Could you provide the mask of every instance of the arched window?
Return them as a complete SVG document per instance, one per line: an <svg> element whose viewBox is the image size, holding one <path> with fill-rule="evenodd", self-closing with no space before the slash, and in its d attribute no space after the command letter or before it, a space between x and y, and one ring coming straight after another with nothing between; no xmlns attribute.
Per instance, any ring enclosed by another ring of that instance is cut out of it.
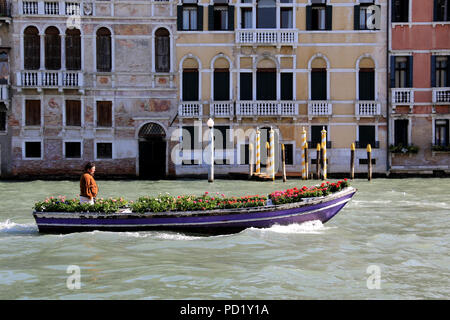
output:
<svg viewBox="0 0 450 320"><path fill-rule="evenodd" d="M45 68L49 70L59 70L61 67L61 43L59 31L56 27L48 27L45 32Z"/></svg>
<svg viewBox="0 0 450 320"><path fill-rule="evenodd" d="M9 68L8 54L5 52L0 52L0 84L8 84L9 74L10 71Z"/></svg>
<svg viewBox="0 0 450 320"><path fill-rule="evenodd" d="M155 32L155 62L156 65L154 69L158 72L170 72L170 35L167 29L161 28Z"/></svg>
<svg viewBox="0 0 450 320"><path fill-rule="evenodd" d="M81 43L80 30L76 29L67 29L66 32L65 44L66 54L66 70L81 70Z"/></svg>
<svg viewBox="0 0 450 320"><path fill-rule="evenodd" d="M360 61L359 66L359 73L358 77L359 87L359 100L371 101L375 100L375 66L372 60L368 58L365 58Z"/></svg>
<svg viewBox="0 0 450 320"><path fill-rule="evenodd" d="M327 64L325 60L321 58L316 58L312 61L311 68L311 75L310 73L311 81L311 100L327 100Z"/></svg>
<svg viewBox="0 0 450 320"><path fill-rule="evenodd" d="M228 61L224 58L220 58L215 61L214 65L213 82L213 99L216 101L226 101L230 100L230 78L229 65Z"/></svg>
<svg viewBox="0 0 450 320"><path fill-rule="evenodd" d="M184 60L183 64L182 83L182 101L199 101L199 68L198 64L196 60L192 58L187 58L189 59Z"/></svg>
<svg viewBox="0 0 450 320"><path fill-rule="evenodd" d="M40 68L40 41L39 32L36 27L27 27L24 32L24 68L27 70L36 70Z"/></svg>
<svg viewBox="0 0 450 320"><path fill-rule="evenodd" d="M102 72L111 72L112 68L112 58L111 39L111 35L110 31L106 28L102 27L102 28L98 29L96 36L96 51L97 71Z"/></svg>

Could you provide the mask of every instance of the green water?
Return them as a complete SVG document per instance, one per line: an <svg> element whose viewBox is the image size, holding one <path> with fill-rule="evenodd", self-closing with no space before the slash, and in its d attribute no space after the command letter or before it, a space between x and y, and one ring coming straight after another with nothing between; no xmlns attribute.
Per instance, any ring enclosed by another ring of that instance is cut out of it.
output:
<svg viewBox="0 0 450 320"><path fill-rule="evenodd" d="M398 180L378 179L371 182L357 180L353 184L359 190L351 202L335 217L325 225L318 223L273 227L269 229L247 229L237 234L211 237L197 237L167 232L92 232L63 235L39 235L30 210L34 202L49 196L65 195L75 198L79 183L68 181L0 182L0 299L286 299L450 299L450 238L449 234L450 202L450 179L406 179ZM99 181L100 197L122 196L131 200L143 195L155 195L166 192L173 194L188 193L219 192L227 195L264 194L284 188L303 185L303 181L290 179L289 183L216 180L214 184L196 180L146 182L140 181ZM67 268L72 265L79 266L81 274L81 288L72 290L67 287ZM367 268L379 268L379 286L369 290L367 279L373 275Z"/></svg>

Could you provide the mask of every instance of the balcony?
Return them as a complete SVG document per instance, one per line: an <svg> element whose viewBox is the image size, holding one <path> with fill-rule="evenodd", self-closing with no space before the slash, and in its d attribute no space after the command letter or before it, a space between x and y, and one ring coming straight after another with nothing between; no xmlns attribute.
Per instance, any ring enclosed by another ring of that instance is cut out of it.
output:
<svg viewBox="0 0 450 320"><path fill-rule="evenodd" d="M70 16L71 15L82 15L81 2L69 2L47 1L21 1L21 10L19 9L23 15L64 15Z"/></svg>
<svg viewBox="0 0 450 320"><path fill-rule="evenodd" d="M308 115L309 119L312 119L312 117L328 117L332 115L332 104L327 101L312 101L308 102Z"/></svg>
<svg viewBox="0 0 450 320"><path fill-rule="evenodd" d="M5 85L0 85L0 101L3 102L8 102L9 100L9 85Z"/></svg>
<svg viewBox="0 0 450 320"><path fill-rule="evenodd" d="M1 1L0 4L0 21L4 21L9 24L11 21L11 5L9 0L5 0L7 1Z"/></svg>
<svg viewBox="0 0 450 320"><path fill-rule="evenodd" d="M361 117L369 117L380 116L381 114L381 104L375 101L358 101L355 105L355 115L358 119Z"/></svg>
<svg viewBox="0 0 450 320"><path fill-rule="evenodd" d="M210 104L210 113L211 117L221 117L225 118L230 117L228 118L232 119L234 115L234 105L232 101L215 101Z"/></svg>
<svg viewBox="0 0 450 320"><path fill-rule="evenodd" d="M197 117L201 119L203 115L203 103L199 101L194 101L196 102L180 102L178 113L179 116L183 118L190 118Z"/></svg>
<svg viewBox="0 0 450 320"><path fill-rule="evenodd" d="M64 88L68 89L73 88L79 88L83 87L83 73L75 71L23 71L17 73L17 86L24 88L37 88L39 92L43 88L55 88L61 91Z"/></svg>
<svg viewBox="0 0 450 320"><path fill-rule="evenodd" d="M392 104L395 105L410 105L414 103L414 93L413 89L409 88L394 88L396 89L392 89Z"/></svg>
<svg viewBox="0 0 450 320"><path fill-rule="evenodd" d="M433 88L432 98L433 100L433 104L446 105L450 105L450 87L442 87L438 88Z"/></svg>
<svg viewBox="0 0 450 320"><path fill-rule="evenodd" d="M298 104L291 101L238 101L236 104L236 114L239 119L243 117L263 117L267 116L276 117L296 117L298 114Z"/></svg>
<svg viewBox="0 0 450 320"><path fill-rule="evenodd" d="M298 35L296 31L287 29L286 30L280 29L247 29L243 30L237 30L235 40L237 44L244 45L274 45L278 47L282 45L288 45L295 46L298 42Z"/></svg>

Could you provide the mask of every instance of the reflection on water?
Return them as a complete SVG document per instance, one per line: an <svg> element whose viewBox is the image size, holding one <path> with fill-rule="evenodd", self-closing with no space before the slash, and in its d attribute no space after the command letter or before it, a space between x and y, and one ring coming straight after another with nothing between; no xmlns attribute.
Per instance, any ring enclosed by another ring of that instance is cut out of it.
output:
<svg viewBox="0 0 450 320"><path fill-rule="evenodd" d="M450 179L406 179L398 180L378 179L369 183L363 180L355 181L358 192L350 203L325 226L316 221L300 225L277 226L267 229L250 228L236 234L207 237L199 237L170 232L91 232L62 235L40 235L30 213L34 202L49 196L65 195L75 198L79 183L68 181L0 182L0 299L230 299L347 299L450 298L450 242L448 222L450 207ZM303 185L303 181L290 179L288 183L218 180L213 184L198 180L166 181L99 181L101 197L122 196L131 200L143 195L201 193L205 191L237 195L266 194L274 190ZM81 270L81 290L69 290L66 286L68 265L78 265ZM381 273L381 289L367 289L368 266L379 266Z"/></svg>

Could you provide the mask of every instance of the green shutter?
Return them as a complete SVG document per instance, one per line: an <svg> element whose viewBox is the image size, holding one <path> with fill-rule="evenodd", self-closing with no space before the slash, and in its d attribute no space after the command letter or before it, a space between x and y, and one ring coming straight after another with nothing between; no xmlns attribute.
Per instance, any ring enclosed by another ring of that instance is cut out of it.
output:
<svg viewBox="0 0 450 320"><path fill-rule="evenodd" d="M397 10L396 9L395 0L392 0L388 2L391 4L391 20L392 22L396 22L396 16L397 12L396 12Z"/></svg>
<svg viewBox="0 0 450 320"><path fill-rule="evenodd" d="M447 56L447 68L446 72L447 70L446 79L446 85L444 86L449 87L450 87L450 56Z"/></svg>
<svg viewBox="0 0 450 320"><path fill-rule="evenodd" d="M183 6L177 6L177 29L178 31L182 30L183 22Z"/></svg>
<svg viewBox="0 0 450 320"><path fill-rule="evenodd" d="M360 5L355 5L354 8L354 30L360 30Z"/></svg>
<svg viewBox="0 0 450 320"><path fill-rule="evenodd" d="M411 88L413 87L413 56L409 56L408 59L408 87Z"/></svg>
<svg viewBox="0 0 450 320"><path fill-rule="evenodd" d="M330 5L328 6L326 6L326 30L332 30L332 6Z"/></svg>
<svg viewBox="0 0 450 320"><path fill-rule="evenodd" d="M228 5L228 30L233 31L234 31L234 25L235 21L234 17L235 13L235 6L230 5L229 7Z"/></svg>
<svg viewBox="0 0 450 320"><path fill-rule="evenodd" d="M390 86L391 88L395 88L395 56L391 56L390 58L391 62L390 61L391 66L390 71Z"/></svg>
<svg viewBox="0 0 450 320"><path fill-rule="evenodd" d="M436 56L432 55L431 58L431 87L436 87Z"/></svg>
<svg viewBox="0 0 450 320"><path fill-rule="evenodd" d="M199 31L203 31L203 13L204 9L203 6L199 5L197 8L197 30Z"/></svg>
<svg viewBox="0 0 450 320"><path fill-rule="evenodd" d="M214 7L213 5L209 5L208 8L208 30L214 30Z"/></svg>
<svg viewBox="0 0 450 320"><path fill-rule="evenodd" d="M438 0L433 0L434 4L433 9L433 21L438 21L440 20L438 16Z"/></svg>
<svg viewBox="0 0 450 320"><path fill-rule="evenodd" d="M252 73L240 73L240 94L239 99L242 100L253 100L252 79Z"/></svg>
<svg viewBox="0 0 450 320"><path fill-rule="evenodd" d="M308 6L306 6L306 30L312 30L312 25L311 21L312 15L312 6L310 5Z"/></svg>
<svg viewBox="0 0 450 320"><path fill-rule="evenodd" d="M281 73L281 100L292 100L293 98L293 73Z"/></svg>

